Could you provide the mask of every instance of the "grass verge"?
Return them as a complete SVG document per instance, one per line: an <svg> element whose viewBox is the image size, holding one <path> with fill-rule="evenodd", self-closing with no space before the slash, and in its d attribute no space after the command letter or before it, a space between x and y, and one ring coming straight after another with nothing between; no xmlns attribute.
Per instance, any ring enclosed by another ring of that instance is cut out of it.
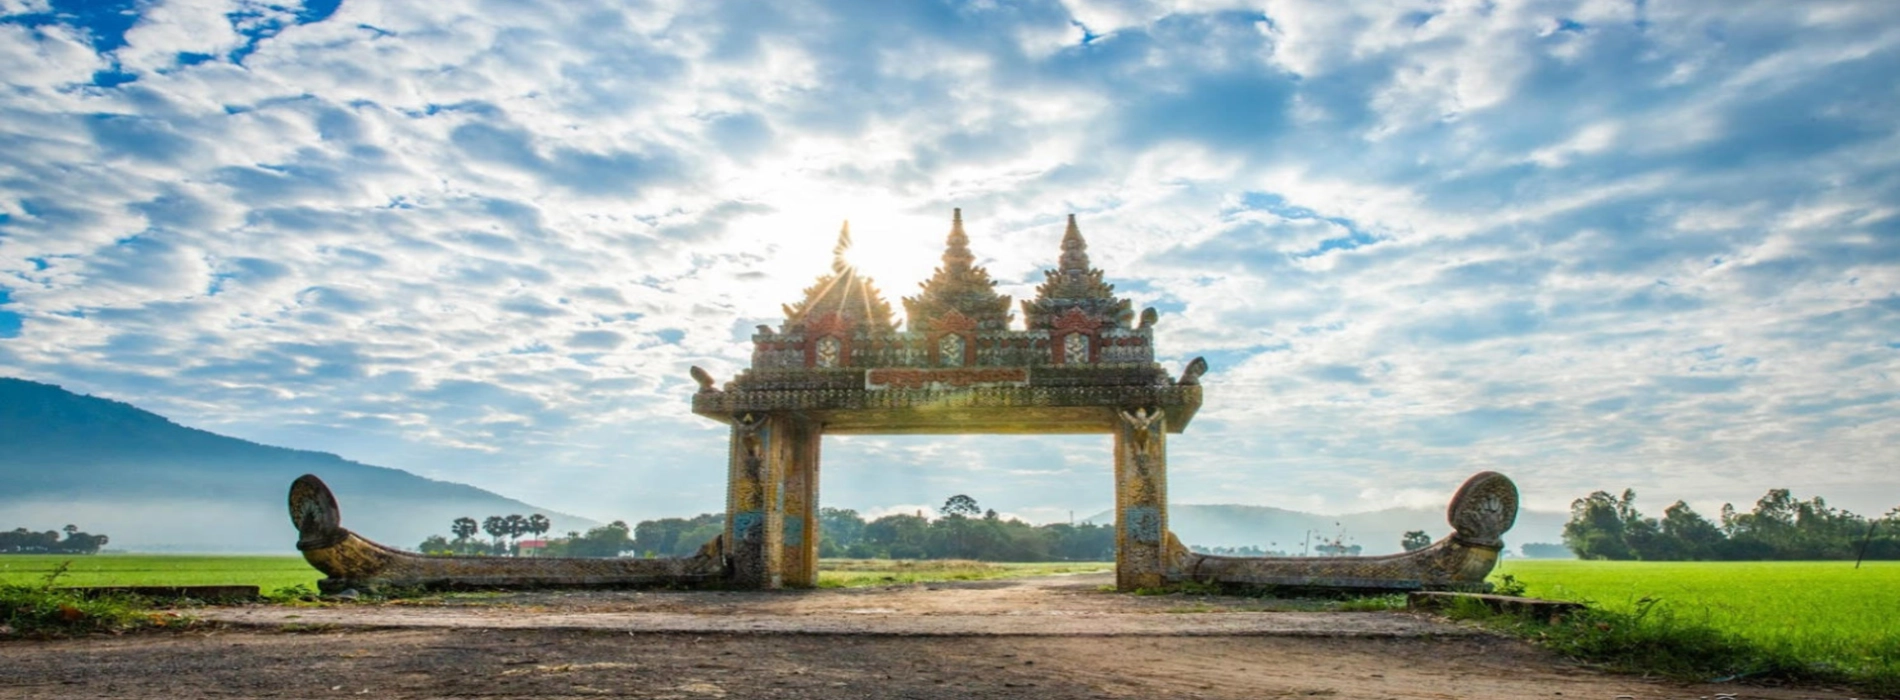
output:
<svg viewBox="0 0 1900 700"><path fill-rule="evenodd" d="M1695 611L1685 612L1657 598L1642 598L1626 609L1590 608L1561 617L1547 618L1522 613L1496 612L1472 600L1459 600L1444 611L1449 618L1475 621L1487 628L1526 639L1561 654L1621 672L1660 675L1685 682L1722 682L1742 680L1812 682L1849 685L1883 697L1900 695L1900 637L1850 653L1816 657L1779 645L1766 644L1699 619Z"/></svg>
<svg viewBox="0 0 1900 700"><path fill-rule="evenodd" d="M191 619L175 613L150 610L149 602L140 597L122 594L90 595L54 587L66 570L58 566L36 584L0 583L0 637L53 637L102 632L119 632L132 629L190 624Z"/></svg>

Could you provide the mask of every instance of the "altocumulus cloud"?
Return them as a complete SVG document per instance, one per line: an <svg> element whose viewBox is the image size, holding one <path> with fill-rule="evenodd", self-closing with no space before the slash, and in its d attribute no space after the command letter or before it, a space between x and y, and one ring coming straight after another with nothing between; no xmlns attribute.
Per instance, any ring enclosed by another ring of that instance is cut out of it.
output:
<svg viewBox="0 0 1900 700"><path fill-rule="evenodd" d="M1582 0L1512 3L1345 1L523 3L501 12L482 2L0 2L0 371L137 403L195 426L463 481L606 520L720 508L723 432L685 410L694 362L727 377L748 361L747 335L821 271L838 220L851 217L871 273L894 300L930 273L951 206L965 207L976 251L1008 293L1026 298L1054 258L1063 213L1078 212L1095 261L1138 304L1163 310L1159 339L1171 365L1209 356L1208 406L1175 448L1171 497L1178 502L1251 502L1336 511L1435 501L1478 468L1513 474L1534 506L1556 508L1591 489L1631 487L1709 509L1784 485L1862 511L1883 512L1900 492L1900 166L1900 5L1877 0L1666 3ZM1103 440L853 439L828 445L827 502L870 510L969 492L986 506L1046 519L1108 505Z"/></svg>

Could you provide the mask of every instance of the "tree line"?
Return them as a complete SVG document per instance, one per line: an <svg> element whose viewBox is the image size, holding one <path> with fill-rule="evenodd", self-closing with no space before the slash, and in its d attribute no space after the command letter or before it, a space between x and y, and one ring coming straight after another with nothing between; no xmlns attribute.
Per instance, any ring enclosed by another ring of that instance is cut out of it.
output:
<svg viewBox="0 0 1900 700"><path fill-rule="evenodd" d="M103 534L94 535L79 530L76 525L68 524L60 531L33 532L21 527L9 532L0 532L0 554L95 554L110 541L108 536ZM61 537L62 530L65 536Z"/></svg>
<svg viewBox="0 0 1900 700"><path fill-rule="evenodd" d="M933 520L921 514L893 514L868 520L852 509L821 508L818 514L820 557L871 559L966 559L986 561L1106 561L1114 559L1114 527L1107 525L1058 523L1038 526L982 509L972 497L961 494L949 498ZM686 518L665 518L642 521L632 527L621 521L547 540L540 556L614 557L629 554L651 557L687 557L725 531L724 514L712 513ZM455 539L434 535L423 542L418 550L430 554L512 555L520 549L491 530L492 544L473 540L472 519L459 518L450 526Z"/></svg>
<svg viewBox="0 0 1900 700"><path fill-rule="evenodd" d="M551 521L544 514L527 515L490 515L479 522L469 517L456 518L451 523L450 529L453 539L434 534L417 546L421 552L433 554L486 555L513 555L520 552L519 538L531 534L538 536L551 530ZM491 541L484 543L474 538L479 531L491 536ZM510 540L504 544L503 538Z"/></svg>
<svg viewBox="0 0 1900 700"><path fill-rule="evenodd" d="M960 494L948 498L933 520L922 513L899 513L868 520L854 509L820 508L818 515L820 558L889 559L965 559L985 561L1106 561L1114 558L1114 528L1107 525L1057 523L1037 526L984 509L971 496ZM666 518L639 522L633 529L628 551L643 556L689 556L724 531L724 515L715 513L686 518Z"/></svg>
<svg viewBox="0 0 1900 700"><path fill-rule="evenodd" d="M1900 559L1900 506L1874 520L1827 505L1822 498L1796 499L1788 489L1771 489L1750 512L1740 512L1731 504L1724 504L1716 521L1709 520L1680 500L1663 510L1662 518L1647 517L1635 507L1636 492L1627 488L1619 497L1600 490L1573 502L1563 533L1564 545L1582 559L1673 561Z"/></svg>

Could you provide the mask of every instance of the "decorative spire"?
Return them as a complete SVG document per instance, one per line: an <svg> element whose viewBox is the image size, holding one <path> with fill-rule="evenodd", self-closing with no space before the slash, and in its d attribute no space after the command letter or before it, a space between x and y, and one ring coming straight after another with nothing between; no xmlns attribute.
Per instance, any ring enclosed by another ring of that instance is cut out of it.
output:
<svg viewBox="0 0 1900 700"><path fill-rule="evenodd" d="M976 330L1006 330L1011 316L1009 297L994 292L995 281L991 279L985 269L974 265L975 257L969 248L969 237L964 231L960 208L953 210L953 220L942 259L943 263L929 280L923 283L919 296L904 298L908 329L914 332L931 330L933 321L954 312L974 321Z"/></svg>
<svg viewBox="0 0 1900 700"><path fill-rule="evenodd" d="M870 278L859 274L845 258L852 244L848 220L843 224L833 251L832 272L819 278L814 285L806 289L804 299L796 305L785 305L783 309L786 316L784 328L788 333L800 331L815 323L840 324L844 327L854 327L861 323L867 324L867 331L873 333L888 332L895 329L892 310Z"/></svg>
<svg viewBox="0 0 1900 700"><path fill-rule="evenodd" d="M1066 231L1062 238L1058 269L1045 271L1045 282L1039 286L1035 300L1021 302L1026 322L1030 329L1053 329L1058 319L1065 319L1072 325L1085 318L1101 327L1128 327L1133 317L1130 301L1114 296L1113 286L1103 281L1103 271L1092 268L1086 251L1087 245L1080 232L1074 214L1069 214Z"/></svg>
<svg viewBox="0 0 1900 700"><path fill-rule="evenodd" d="M1067 218L1067 227L1061 242L1061 251L1058 269L1063 272L1073 272L1086 273L1090 268L1090 261L1086 252L1087 245L1080 233L1075 216L1072 212Z"/></svg>
<svg viewBox="0 0 1900 700"><path fill-rule="evenodd" d="M848 219L843 222L837 243L834 247L832 269L834 273L842 275L852 268L845 256L852 244Z"/></svg>

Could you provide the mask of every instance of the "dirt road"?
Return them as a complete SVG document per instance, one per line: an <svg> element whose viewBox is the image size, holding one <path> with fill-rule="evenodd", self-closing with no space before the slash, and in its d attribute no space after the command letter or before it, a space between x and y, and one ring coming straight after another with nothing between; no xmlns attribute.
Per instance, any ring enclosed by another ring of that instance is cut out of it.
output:
<svg viewBox="0 0 1900 700"><path fill-rule="evenodd" d="M1847 698L1832 691L1677 684L1606 674L1555 658L1528 645L1405 613L1327 613L1284 610L1285 605L1240 598L1118 595L1101 591L1105 576L785 593L691 592L534 593L446 601L430 605L343 605L320 608L249 606L198 611L225 625L209 632L0 644L0 698L106 697L893 698L1565 698Z"/></svg>

